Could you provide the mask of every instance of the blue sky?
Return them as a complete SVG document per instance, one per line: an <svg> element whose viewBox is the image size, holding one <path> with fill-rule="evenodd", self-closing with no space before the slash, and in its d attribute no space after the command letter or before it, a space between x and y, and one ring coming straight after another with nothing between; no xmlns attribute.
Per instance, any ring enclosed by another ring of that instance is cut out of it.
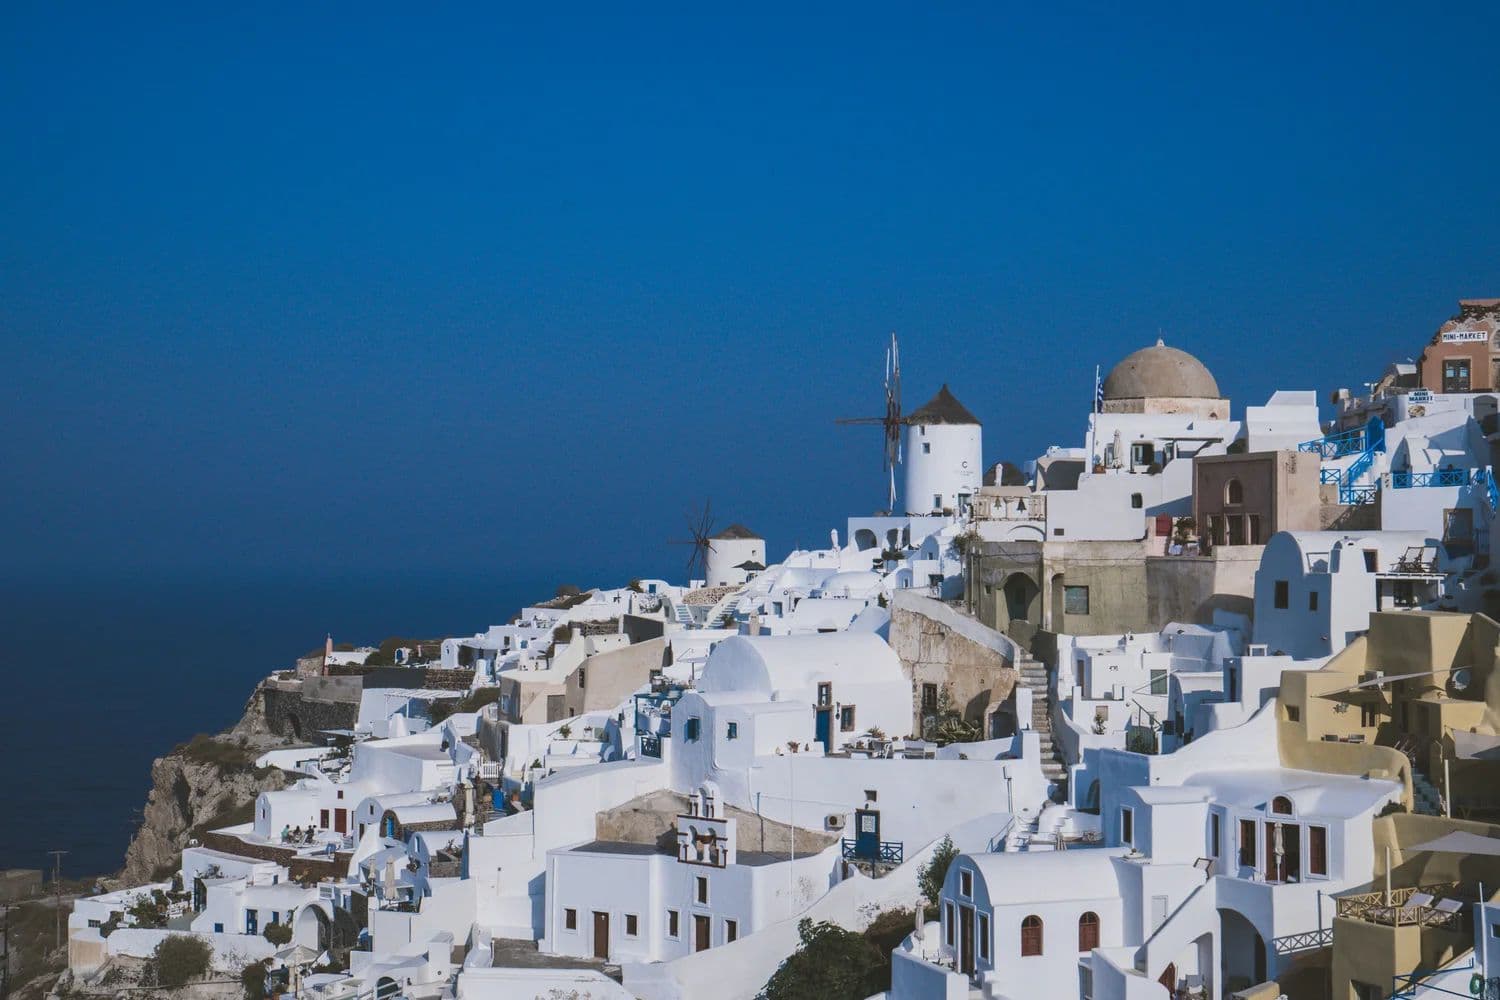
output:
<svg viewBox="0 0 1500 1000"><path fill-rule="evenodd" d="M825 7L497 10L492 7L108 6L8 3L0 13L0 511L12 573L118 573L457 572L588 583L680 570L682 513L711 495L716 509L763 532L777 553L882 502L878 441L872 430L835 427L834 417L876 411L885 335L901 334L909 404L918 405L944 381L986 423L986 459L1024 461L1052 442L1079 444L1094 371L1158 336L1201 355L1239 407L1281 388L1354 386L1420 346L1463 296L1500 295L1500 193L1489 143L1500 86L1477 40L1496 36L1500 7L1347 5L1341 9L1065 6L1052 10L873 4Z"/></svg>

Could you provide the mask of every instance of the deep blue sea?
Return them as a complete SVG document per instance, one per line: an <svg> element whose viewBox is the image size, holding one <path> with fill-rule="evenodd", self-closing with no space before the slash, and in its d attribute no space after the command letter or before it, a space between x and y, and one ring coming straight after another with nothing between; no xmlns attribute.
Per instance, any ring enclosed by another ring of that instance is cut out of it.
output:
<svg viewBox="0 0 1500 1000"><path fill-rule="evenodd" d="M416 580L394 571L380 582L298 578L15 582L0 580L0 674L4 679L0 754L0 867L50 867L47 850L64 849L63 874L73 878L117 871L146 798L151 761L198 732L214 732L236 722L257 680L321 645L327 632L338 642L374 643L387 636L429 637L468 634L507 620L522 605L551 595L548 585L448 578Z"/></svg>

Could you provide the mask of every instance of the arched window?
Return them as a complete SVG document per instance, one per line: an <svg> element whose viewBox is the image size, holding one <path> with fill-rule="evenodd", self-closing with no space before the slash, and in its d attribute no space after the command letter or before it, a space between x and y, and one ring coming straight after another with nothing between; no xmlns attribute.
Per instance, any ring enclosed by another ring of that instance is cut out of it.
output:
<svg viewBox="0 0 1500 1000"><path fill-rule="evenodd" d="M1227 483L1225 487L1225 504L1235 505L1243 503L1243 487L1240 481L1236 478L1231 478Z"/></svg>
<svg viewBox="0 0 1500 1000"><path fill-rule="evenodd" d="M1021 957L1041 956L1043 952L1043 924L1041 918L1035 915L1029 915L1023 919L1021 926Z"/></svg>
<svg viewBox="0 0 1500 1000"><path fill-rule="evenodd" d="M1079 917L1078 926L1078 951L1083 952L1088 952L1099 946L1099 918L1097 913L1090 911L1084 913Z"/></svg>
<svg viewBox="0 0 1500 1000"><path fill-rule="evenodd" d="M1273 799L1271 806L1271 812L1284 815L1290 815L1292 812L1292 804L1289 798L1285 796L1278 796Z"/></svg>

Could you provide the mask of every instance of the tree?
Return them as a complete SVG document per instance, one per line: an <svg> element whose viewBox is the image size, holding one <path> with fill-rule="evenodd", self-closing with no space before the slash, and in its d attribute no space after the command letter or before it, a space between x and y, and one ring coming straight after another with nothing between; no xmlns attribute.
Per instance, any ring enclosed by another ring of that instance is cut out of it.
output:
<svg viewBox="0 0 1500 1000"><path fill-rule="evenodd" d="M255 962L246 965L241 971L240 980L244 993L245 1000L266 1000L269 994L266 988L267 968L263 963Z"/></svg>
<svg viewBox="0 0 1500 1000"><path fill-rule="evenodd" d="M932 906L936 906L950 866L959 853L949 836L945 836L935 848L929 862L918 869L918 885L924 896Z"/></svg>
<svg viewBox="0 0 1500 1000"><path fill-rule="evenodd" d="M279 947L291 942L293 934L292 929L288 923L274 922L267 925L262 934L268 942Z"/></svg>
<svg viewBox="0 0 1500 1000"><path fill-rule="evenodd" d="M826 921L815 923L804 917L797 925L802 946L785 960L768 982L761 995L766 1000L860 1000L889 987L887 959L865 936Z"/></svg>
<svg viewBox="0 0 1500 1000"><path fill-rule="evenodd" d="M156 929L165 927L166 921L164 910L150 894L143 893L136 896L127 908L126 912L133 921L133 926L148 929Z"/></svg>
<svg viewBox="0 0 1500 1000"><path fill-rule="evenodd" d="M174 934L166 937L158 944L153 954L158 984L167 987L181 986L206 975L211 966L212 949L204 939L190 935Z"/></svg>

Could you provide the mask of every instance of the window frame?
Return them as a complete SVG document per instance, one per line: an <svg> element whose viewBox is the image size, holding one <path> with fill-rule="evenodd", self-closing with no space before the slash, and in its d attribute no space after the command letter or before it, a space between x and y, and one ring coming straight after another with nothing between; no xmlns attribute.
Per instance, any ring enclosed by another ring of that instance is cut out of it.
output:
<svg viewBox="0 0 1500 1000"><path fill-rule="evenodd" d="M724 944L732 943L738 939L738 919L725 918L724 923Z"/></svg>
<svg viewBox="0 0 1500 1000"><path fill-rule="evenodd" d="M696 876L695 891L695 897L698 904L705 905L709 905L710 898L709 891L708 880L706 876Z"/></svg>
<svg viewBox="0 0 1500 1000"><path fill-rule="evenodd" d="M669 939L680 940L680 930L681 926L679 910L669 908L667 911L667 924L666 935Z"/></svg>
<svg viewBox="0 0 1500 1000"><path fill-rule="evenodd" d="M840 705L839 710L840 732L854 732L856 727L856 709L854 705Z"/></svg>
<svg viewBox="0 0 1500 1000"><path fill-rule="evenodd" d="M738 726L737 721L729 721L726 725L726 740L736 740L738 737Z"/></svg>
<svg viewBox="0 0 1500 1000"><path fill-rule="evenodd" d="M954 947L956 938L955 921L955 911L954 904L950 901L944 901L944 930L946 947Z"/></svg>
<svg viewBox="0 0 1500 1000"><path fill-rule="evenodd" d="M1309 877L1328 878L1328 827L1320 824L1307 824L1308 838L1307 864L1306 870ZM1320 839L1321 845L1315 844Z"/></svg>
<svg viewBox="0 0 1500 1000"><path fill-rule="evenodd" d="M961 867L959 874L959 892L961 897L968 899L973 899L973 871L965 867Z"/></svg>
<svg viewBox="0 0 1500 1000"><path fill-rule="evenodd" d="M1093 911L1086 911L1078 917L1078 953L1087 953L1100 946L1101 938L1101 921L1097 912ZM1093 944L1086 944L1085 937L1085 927L1092 927ZM1088 918L1092 918L1091 922Z"/></svg>
<svg viewBox="0 0 1500 1000"><path fill-rule="evenodd" d="M1120 806L1119 827L1121 842L1133 848L1135 846L1134 839L1133 806Z"/></svg>
<svg viewBox="0 0 1500 1000"><path fill-rule="evenodd" d="M564 908L564 930L569 931L577 931L577 910L574 908Z"/></svg>
<svg viewBox="0 0 1500 1000"><path fill-rule="evenodd" d="M1044 956L1045 939L1044 934L1044 923L1041 917L1035 914L1029 914L1021 920L1020 935L1020 957L1040 957Z"/></svg>
<svg viewBox="0 0 1500 1000"><path fill-rule="evenodd" d="M624 928L624 936L628 938L639 938L639 918L637 914L629 913L625 913L623 922Z"/></svg>
<svg viewBox="0 0 1500 1000"><path fill-rule="evenodd" d="M1064 583L1063 588L1063 611L1065 615L1087 616L1091 614L1091 600L1090 587L1086 585L1071 585ZM1076 599L1081 595L1082 610L1075 610L1080 602Z"/></svg>
<svg viewBox="0 0 1500 1000"><path fill-rule="evenodd" d="M990 924L989 915L978 911L976 918L977 953L979 960L987 963L991 962Z"/></svg>

